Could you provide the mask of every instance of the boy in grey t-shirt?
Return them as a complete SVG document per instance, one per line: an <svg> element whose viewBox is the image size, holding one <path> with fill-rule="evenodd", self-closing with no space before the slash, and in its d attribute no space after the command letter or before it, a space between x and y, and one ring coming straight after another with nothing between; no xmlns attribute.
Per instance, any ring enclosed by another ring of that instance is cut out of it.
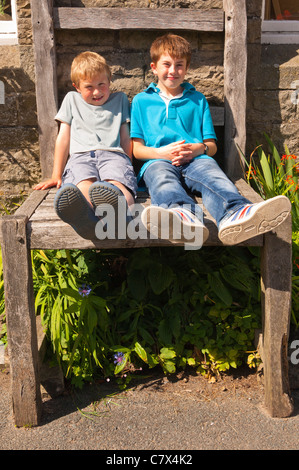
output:
<svg viewBox="0 0 299 470"><path fill-rule="evenodd" d="M77 91L67 93L55 118L60 124L59 132L56 140L52 178L35 186L37 190L53 187L60 188L56 195L54 202L55 209L60 218L71 225L83 238L95 238L95 226L100 219L95 216L94 209L101 204L110 204L117 209L119 197L125 198L128 206L133 205L136 196L137 184L132 164L132 147L129 131L130 112L128 97L122 92L110 93L111 71L104 58L96 53L87 51L80 54L73 60L71 71L72 82Z"/></svg>

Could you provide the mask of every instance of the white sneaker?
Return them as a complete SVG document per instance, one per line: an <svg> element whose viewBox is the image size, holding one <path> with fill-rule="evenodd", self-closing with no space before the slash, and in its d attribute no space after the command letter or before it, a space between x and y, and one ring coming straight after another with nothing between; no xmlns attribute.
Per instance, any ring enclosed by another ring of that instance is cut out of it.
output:
<svg viewBox="0 0 299 470"><path fill-rule="evenodd" d="M177 240L192 243L196 242L199 248L207 239L209 234L208 230L205 226L191 211L182 207L167 209L160 206L148 206L143 211L141 215L141 220L143 224L153 237L162 239Z"/></svg>
<svg viewBox="0 0 299 470"><path fill-rule="evenodd" d="M271 231L285 221L291 210L291 204L288 198L284 196L278 196L259 203L244 205L229 218L221 224L220 224L218 237L225 245L233 245L247 240L258 235Z"/></svg>

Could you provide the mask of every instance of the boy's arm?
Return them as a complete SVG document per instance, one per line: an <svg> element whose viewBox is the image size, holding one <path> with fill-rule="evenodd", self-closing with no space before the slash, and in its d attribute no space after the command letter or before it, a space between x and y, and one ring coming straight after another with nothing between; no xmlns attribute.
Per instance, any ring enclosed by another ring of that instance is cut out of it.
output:
<svg viewBox="0 0 299 470"><path fill-rule="evenodd" d="M126 154L126 156L127 154L132 161L132 140L130 137L129 125L128 123L124 123L121 125L120 132L120 145Z"/></svg>
<svg viewBox="0 0 299 470"><path fill-rule="evenodd" d="M208 149L206 153L209 157L215 155L217 148L215 140L211 139L204 140L204 143L186 143L184 140L172 143L168 145L158 148L146 147L142 138L133 138L133 153L135 158L140 160L161 159L166 159L171 160L173 165L177 166L185 164L189 162L194 158L205 153L205 145L207 145Z"/></svg>
<svg viewBox="0 0 299 470"><path fill-rule="evenodd" d="M62 181L62 176L67 160L69 154L70 138L70 125L66 123L61 122L55 145L53 170L51 178L47 180L36 185L34 189L38 190L42 190L47 189L51 187L55 187L60 188Z"/></svg>

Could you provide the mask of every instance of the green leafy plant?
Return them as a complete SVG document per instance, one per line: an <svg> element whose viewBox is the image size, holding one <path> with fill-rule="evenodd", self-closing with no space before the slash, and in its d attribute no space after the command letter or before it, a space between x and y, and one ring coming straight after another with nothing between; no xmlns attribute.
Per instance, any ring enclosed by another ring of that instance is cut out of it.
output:
<svg viewBox="0 0 299 470"><path fill-rule="evenodd" d="M299 229L299 203L298 182L299 164L298 157L290 153L287 146L285 146L285 154L281 156L271 139L265 134L270 150L267 155L260 144L250 155L249 162L242 156L248 169L245 176L248 183L254 187L264 199L268 199L277 195L284 195L288 197L292 205L292 217L294 230L296 233ZM258 158L254 158L257 152Z"/></svg>
<svg viewBox="0 0 299 470"><path fill-rule="evenodd" d="M5 9L10 5L6 5L6 0L0 0L0 15L4 15L5 11Z"/></svg>
<svg viewBox="0 0 299 470"><path fill-rule="evenodd" d="M253 349L254 330L259 327L260 311L259 306L260 294L259 290L257 254L246 249L234 248L223 250L214 247L194 254L179 248L167 249L139 249L110 253L91 251L33 251L33 269L37 311L41 316L56 354L67 376L78 386L99 376L106 378L117 377L120 387L125 387L140 369L159 367L168 375L189 366L208 377L229 369L238 367Z"/></svg>
<svg viewBox="0 0 299 470"><path fill-rule="evenodd" d="M260 144L250 155L248 162L240 150L240 154L247 168L245 175L247 182L255 188L264 199L268 199L277 195L284 195L288 197L292 205L292 222L293 226L292 237L293 259L292 288L292 322L297 329L299 326L299 195L298 191L299 187L298 181L299 167L298 157L290 153L288 147L285 145L285 154L281 156L273 142L266 133L265 135L269 148L269 152L267 155Z"/></svg>

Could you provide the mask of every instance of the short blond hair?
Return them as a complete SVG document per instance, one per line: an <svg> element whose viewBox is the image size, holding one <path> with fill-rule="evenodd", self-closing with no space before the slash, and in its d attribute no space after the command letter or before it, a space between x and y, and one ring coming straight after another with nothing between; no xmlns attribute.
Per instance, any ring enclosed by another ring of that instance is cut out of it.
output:
<svg viewBox="0 0 299 470"><path fill-rule="evenodd" d="M91 78L98 73L105 73L109 81L111 80L111 72L110 68L103 57L97 53L89 51L81 53L75 57L72 63L71 68L71 79L73 84L77 87L79 86L80 80Z"/></svg>
<svg viewBox="0 0 299 470"><path fill-rule="evenodd" d="M152 62L156 64L160 58L163 54L168 53L172 58L179 59L185 58L186 60L187 68L190 64L191 58L191 46L189 42L184 38L180 36L173 34L169 33L155 39L150 49L150 54Z"/></svg>

